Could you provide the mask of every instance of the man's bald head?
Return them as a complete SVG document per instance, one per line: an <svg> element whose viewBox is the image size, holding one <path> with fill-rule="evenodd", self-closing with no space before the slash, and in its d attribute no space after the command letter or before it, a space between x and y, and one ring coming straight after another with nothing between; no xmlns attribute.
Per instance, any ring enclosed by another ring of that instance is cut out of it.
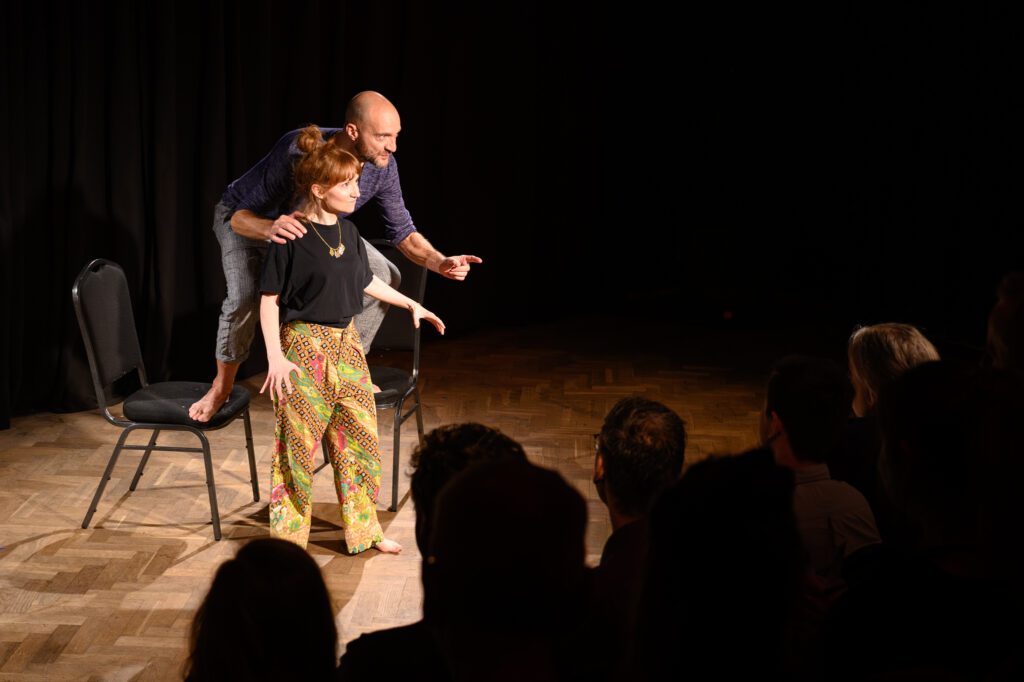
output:
<svg viewBox="0 0 1024 682"><path fill-rule="evenodd" d="M380 116L390 114L397 116L397 110L387 98L375 91L364 91L355 95L347 105L345 116L345 122L360 125Z"/></svg>

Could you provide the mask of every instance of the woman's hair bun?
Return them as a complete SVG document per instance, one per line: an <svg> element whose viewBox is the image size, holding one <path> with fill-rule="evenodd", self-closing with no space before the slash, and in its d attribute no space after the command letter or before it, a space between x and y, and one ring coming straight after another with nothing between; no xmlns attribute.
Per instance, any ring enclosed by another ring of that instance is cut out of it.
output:
<svg viewBox="0 0 1024 682"><path fill-rule="evenodd" d="M309 154L324 144L322 133L320 128L314 124L311 124L301 130L296 142L297 148L305 154Z"/></svg>

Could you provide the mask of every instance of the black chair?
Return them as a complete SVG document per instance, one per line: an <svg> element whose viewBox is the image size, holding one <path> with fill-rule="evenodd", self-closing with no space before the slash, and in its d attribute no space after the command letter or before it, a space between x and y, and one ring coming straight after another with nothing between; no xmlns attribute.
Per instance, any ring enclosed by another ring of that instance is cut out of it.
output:
<svg viewBox="0 0 1024 682"><path fill-rule="evenodd" d="M175 382L148 383L137 336L127 282L123 271L117 264L98 258L85 266L76 279L72 292L74 305L87 354L98 405L108 422L123 429L81 527L88 528L121 450L145 450L129 489L134 492L152 451L203 452L215 540L222 539L209 443L205 433L225 427L239 416L243 417L254 501L260 500L249 412L250 394L243 387L235 386L228 400L208 423L195 422L188 415L188 407L207 392L209 385L196 382ZM141 387L126 398L123 405L123 418L116 418L109 412L106 388L133 370L137 370ZM159 446L155 443L162 430L178 430L192 432L200 440L201 448ZM126 437L136 429L153 430L148 445L125 445Z"/></svg>
<svg viewBox="0 0 1024 682"><path fill-rule="evenodd" d="M382 390L374 395L378 411L394 409L392 491L390 511L397 511L400 464L400 446L401 426L415 414L420 445L424 442L424 428L418 382L420 363L420 329L414 327L408 310L392 306L388 311L373 341L372 348L378 350L412 351L411 369L405 369L375 365L369 367L372 380ZM379 251L400 269L401 277L400 292L421 304L424 300L427 270L409 260L386 240L369 240Z"/></svg>

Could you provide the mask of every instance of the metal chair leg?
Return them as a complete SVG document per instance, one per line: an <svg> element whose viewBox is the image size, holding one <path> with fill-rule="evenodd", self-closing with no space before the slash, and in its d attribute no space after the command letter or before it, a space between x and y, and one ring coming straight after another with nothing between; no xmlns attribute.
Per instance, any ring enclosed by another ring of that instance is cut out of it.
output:
<svg viewBox="0 0 1024 682"><path fill-rule="evenodd" d="M254 502L260 499L259 487L254 454L254 449L249 410L247 407L243 414L246 443Z"/></svg>
<svg viewBox="0 0 1024 682"><path fill-rule="evenodd" d="M320 441L320 445L323 456L323 462L315 468L313 473L314 475L320 472L321 470L330 465L330 461L329 454L327 437L326 432Z"/></svg>
<svg viewBox="0 0 1024 682"><path fill-rule="evenodd" d="M157 438L160 432L160 429L155 429L148 444L146 449L131 483L129 487L129 491L135 491L138 483L142 475L151 453L154 445L156 445Z"/></svg>
<svg viewBox="0 0 1024 682"><path fill-rule="evenodd" d="M109 460L96 492L85 517L82 524L83 529L88 528L92 518L97 509L98 505L116 462L119 454L131 429L125 429L122 432Z"/></svg>
<svg viewBox="0 0 1024 682"><path fill-rule="evenodd" d="M401 463L400 450L402 404L401 400L395 411L394 429L393 436L393 456L392 491L391 504L388 510L393 512L397 511L398 499L399 477L400 461Z"/></svg>
<svg viewBox="0 0 1024 682"><path fill-rule="evenodd" d="M214 534L214 539L218 542L221 538L221 528L215 488L211 454L208 440L204 434L199 433L198 435L202 443L203 449L204 460L206 471L206 480L209 496Z"/></svg>
<svg viewBox="0 0 1024 682"><path fill-rule="evenodd" d="M414 393L416 400L416 406L415 408L419 441L420 446L424 446L424 427L422 415L422 405L419 392L418 387L414 389Z"/></svg>

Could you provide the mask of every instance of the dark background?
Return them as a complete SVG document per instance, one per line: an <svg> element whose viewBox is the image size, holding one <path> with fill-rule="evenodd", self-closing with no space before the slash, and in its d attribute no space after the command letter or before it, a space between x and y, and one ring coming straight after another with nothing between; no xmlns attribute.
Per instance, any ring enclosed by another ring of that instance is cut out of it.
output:
<svg viewBox="0 0 1024 682"><path fill-rule="evenodd" d="M234 2L178 3L16 1L0 9L0 278L7 311L0 336L0 427L18 412L81 409L89 403L88 373L70 302L70 285L86 261L105 256L126 268L151 378L210 379L217 315L225 287L210 214L225 185L263 156L282 133L310 122L339 126L348 97L362 89L380 90L397 105L404 121L398 155L407 203L419 228L443 253L473 253L486 259L463 284L430 277L428 300L456 336L490 327L599 316L614 324L629 315L659 315L682 324L733 325L737 328L848 328L851 324L895 320L923 325L931 336L979 347L995 286L1003 272L1023 268L1017 200L1021 70L1013 41L1015 17L992 6L947 10L935 3L804 3L786 10L736 4L662 11L647 3ZM353 216L367 237L378 229L371 214Z"/></svg>

